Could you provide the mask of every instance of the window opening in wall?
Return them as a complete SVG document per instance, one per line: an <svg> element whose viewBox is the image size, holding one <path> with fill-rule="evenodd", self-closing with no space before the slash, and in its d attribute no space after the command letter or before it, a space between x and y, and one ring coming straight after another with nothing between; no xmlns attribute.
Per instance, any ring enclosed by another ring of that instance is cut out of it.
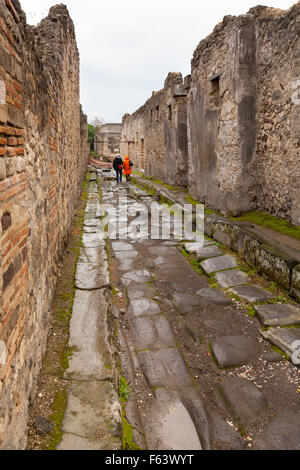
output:
<svg viewBox="0 0 300 470"><path fill-rule="evenodd" d="M168 105L168 119L171 120L172 120L172 105Z"/></svg>
<svg viewBox="0 0 300 470"><path fill-rule="evenodd" d="M221 76L220 74L216 76L214 76L209 80L210 82L210 101L213 106L218 107L221 105L220 83L220 78Z"/></svg>
<svg viewBox="0 0 300 470"><path fill-rule="evenodd" d="M156 106L156 120L159 120L159 106Z"/></svg>
<svg viewBox="0 0 300 470"><path fill-rule="evenodd" d="M151 110L150 115L150 119L152 123L153 120L153 110Z"/></svg>

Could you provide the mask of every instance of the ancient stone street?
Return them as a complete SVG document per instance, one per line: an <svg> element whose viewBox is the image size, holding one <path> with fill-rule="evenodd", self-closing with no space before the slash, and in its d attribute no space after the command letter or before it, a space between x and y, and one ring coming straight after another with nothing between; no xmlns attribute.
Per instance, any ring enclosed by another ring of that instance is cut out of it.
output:
<svg viewBox="0 0 300 470"><path fill-rule="evenodd" d="M208 260L198 262L203 268L202 274L194 270L191 263L181 254L199 250L199 243L167 240L154 240L133 236L131 224L128 237L103 242L104 234L101 224L94 223L95 231L84 235L76 276L76 284L81 276L84 283L77 284L71 324L70 346L75 347L67 373L72 375L67 408L63 424L63 439L58 449L89 449L118 448L118 431L121 427L121 414L132 430L132 441L126 443L131 448L166 450L235 449L262 449L267 448L271 433L277 449L299 449L299 375L297 367L273 349L271 344L277 344L289 355L288 345L294 339L300 339L297 329L263 330L260 321L278 324L298 323L300 309L298 305L276 303L276 295L252 283L251 276L238 269L244 268L232 254L225 255L221 245L216 245L213 239L206 239L205 246L218 248L218 257L210 258L211 252L207 251ZM124 201L119 207L119 196L127 196L130 224L137 219L140 203L148 205L152 202L147 192L130 185L117 185L110 177L109 173L98 172L102 200L114 206L121 221L125 218ZM114 352L107 328L107 275L111 285L116 347L120 363L120 372L128 387L128 396L121 402L122 414L112 387L113 369L106 366L113 363ZM86 213L85 230L91 227L90 221L102 214L96 183L91 182ZM259 316L249 316L248 304L253 305ZM287 431L294 433L291 441L285 440ZM207 270L215 275L214 288L211 287L213 277L207 275ZM97 401L97 393L106 399ZM274 298L275 303L265 303ZM88 257L93 253L93 261Z"/></svg>

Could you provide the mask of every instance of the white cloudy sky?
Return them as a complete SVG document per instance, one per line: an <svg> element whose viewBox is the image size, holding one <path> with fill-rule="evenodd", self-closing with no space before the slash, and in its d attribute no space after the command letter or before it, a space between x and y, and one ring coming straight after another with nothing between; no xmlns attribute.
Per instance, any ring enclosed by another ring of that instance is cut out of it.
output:
<svg viewBox="0 0 300 470"><path fill-rule="evenodd" d="M209 34L217 23L226 15L237 15L245 13L252 7L258 4L284 9L290 8L297 0L213 0L209 1L189 0L65 0L75 25L81 60L81 101L90 121L96 116L100 116L107 122L121 122L122 116L127 112L131 113L146 101L153 91L161 88L169 71L180 72L185 75L190 74L190 63L193 53L199 41ZM21 0L21 5L27 16L27 23L36 24L48 13L49 8L60 2L53 0Z"/></svg>

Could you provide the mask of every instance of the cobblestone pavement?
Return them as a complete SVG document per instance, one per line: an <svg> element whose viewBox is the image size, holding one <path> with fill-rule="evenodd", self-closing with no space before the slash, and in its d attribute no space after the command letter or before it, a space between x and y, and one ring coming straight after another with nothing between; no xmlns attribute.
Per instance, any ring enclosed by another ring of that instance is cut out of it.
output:
<svg viewBox="0 0 300 470"><path fill-rule="evenodd" d="M193 240L147 239L148 227L140 227L140 213L154 201L152 195L132 185L116 185L110 174L97 170L102 201L99 197L96 175L92 173L81 252L76 273L76 291L71 324L70 346L74 349L68 372L72 378L63 426L64 436L58 449L121 449L121 425L127 422L132 433L129 440L123 433L123 447L133 449L170 450L269 449L300 449L299 368L289 360L294 352L294 341L300 339L298 326L300 322L298 304L281 304L274 294L258 285L241 267L237 259L212 240L206 239L203 247ZM113 362L112 333L117 339L121 374L128 384L118 398ZM122 236L105 240L105 229L102 218L103 204L110 204L109 221L123 227ZM111 304L114 316L115 332L108 330L113 327L108 317ZM123 230L129 213L129 229Z"/></svg>

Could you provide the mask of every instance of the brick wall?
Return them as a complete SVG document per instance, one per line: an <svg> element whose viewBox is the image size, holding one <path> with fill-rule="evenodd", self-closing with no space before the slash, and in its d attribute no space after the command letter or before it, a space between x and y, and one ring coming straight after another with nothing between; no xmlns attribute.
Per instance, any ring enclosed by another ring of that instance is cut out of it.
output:
<svg viewBox="0 0 300 470"><path fill-rule="evenodd" d="M28 416L28 405L34 400L38 375L45 350L49 328L49 315L60 259L67 241L81 182L87 163L87 120L81 110L79 102L79 58L73 24L65 7L61 5L52 8L47 18L37 27L29 27L17 0L0 0L0 233L0 296L0 449L20 449L26 447L26 427Z"/></svg>

